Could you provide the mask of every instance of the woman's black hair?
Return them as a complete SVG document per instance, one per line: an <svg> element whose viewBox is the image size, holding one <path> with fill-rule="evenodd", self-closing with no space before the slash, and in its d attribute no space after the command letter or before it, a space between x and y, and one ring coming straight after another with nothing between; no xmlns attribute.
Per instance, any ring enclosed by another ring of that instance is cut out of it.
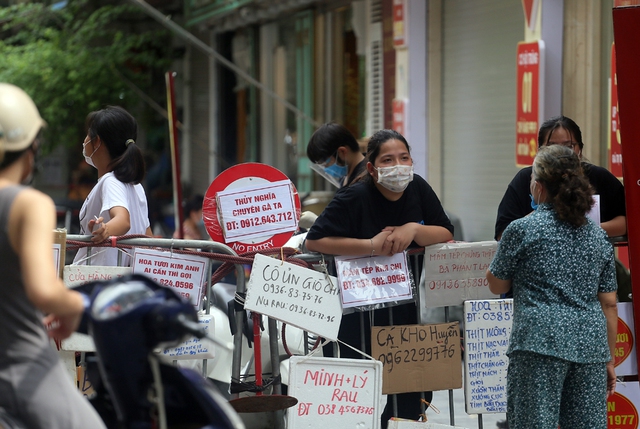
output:
<svg viewBox="0 0 640 429"><path fill-rule="evenodd" d="M379 155L381 147L384 143L394 139L401 141L406 147L409 154L411 150L409 145L405 138L397 131L389 129L384 129L376 132L370 138L367 146L366 161L374 164L376 159ZM355 181L366 180L372 181L371 174L365 169L356 179Z"/></svg>
<svg viewBox="0 0 640 429"><path fill-rule="evenodd" d="M330 122L320 126L313 134L310 139L307 146L307 155L310 161L314 163L322 162L335 154L339 147L344 146L348 147L350 151L355 152L360 151L359 144L351 132L344 126L334 122Z"/></svg>
<svg viewBox="0 0 640 429"><path fill-rule="evenodd" d="M87 134L92 140L98 135L111 156L110 168L117 179L124 183L139 184L145 177L145 164L142 151L135 142L137 138L137 123L134 117L121 107L117 106L108 106L103 109L89 113L86 119Z"/></svg>
<svg viewBox="0 0 640 429"><path fill-rule="evenodd" d="M12 152L5 152L4 157L0 163L0 170L1 170L8 166L12 164L17 160L25 153L30 150L34 150L32 148L33 144L28 147L24 149L18 151Z"/></svg>
<svg viewBox="0 0 640 429"><path fill-rule="evenodd" d="M202 194L198 194L185 201L184 206L184 214L185 218L188 218L192 212L200 210L203 208L203 202L204 198Z"/></svg>
<svg viewBox="0 0 640 429"><path fill-rule="evenodd" d="M580 160L573 150L561 145L551 145L540 148L534 160L532 171L534 180L541 182L546 189L549 197L548 202L551 203L559 219L567 222L577 228L587 223L586 213L590 210L594 203L593 197L593 189L590 184L588 178L584 175Z"/></svg>
<svg viewBox="0 0 640 429"><path fill-rule="evenodd" d="M562 128L568 131L575 141L579 146L580 150L582 150L584 145L580 128L573 120L565 116L560 115L560 116L553 117L545 121L540 127L538 134L538 148L545 146L548 142L553 131L559 128Z"/></svg>

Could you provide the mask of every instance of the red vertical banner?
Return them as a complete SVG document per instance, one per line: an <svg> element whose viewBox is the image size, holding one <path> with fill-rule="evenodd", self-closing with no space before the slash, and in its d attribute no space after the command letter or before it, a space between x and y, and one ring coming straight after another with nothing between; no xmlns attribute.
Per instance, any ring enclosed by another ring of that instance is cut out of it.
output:
<svg viewBox="0 0 640 429"><path fill-rule="evenodd" d="M183 223L182 196L178 136L175 102L174 73L169 71L165 74L167 97L167 107L171 155L172 173L174 212L175 223L176 229L179 233L178 238L184 238Z"/></svg>
<svg viewBox="0 0 640 429"><path fill-rule="evenodd" d="M616 67L615 44L612 44L611 51L610 91L609 98L609 143L608 147L609 151L609 169L613 175L622 180L623 173L622 168L622 150L620 138L620 124L618 112L618 101L617 84Z"/></svg>
<svg viewBox="0 0 640 429"><path fill-rule="evenodd" d="M394 47L394 23L393 16L394 0L383 0L382 5L383 41L383 97L385 109L383 109L384 123L384 128L393 128L392 100L396 97L396 50Z"/></svg>
<svg viewBox="0 0 640 429"><path fill-rule="evenodd" d="M538 10L538 6L539 0L522 0L522 4L525 17L526 24L532 32L534 31L536 24Z"/></svg>
<svg viewBox="0 0 640 429"><path fill-rule="evenodd" d="M516 118L516 165L520 167L532 165L535 156L537 152L537 133L542 117L544 79L543 64L544 44L542 40L533 42L519 42L517 50L517 95Z"/></svg>
<svg viewBox="0 0 640 429"><path fill-rule="evenodd" d="M393 0L393 34L394 46L397 48L403 48L407 46L407 28L406 21L407 5L406 0Z"/></svg>
<svg viewBox="0 0 640 429"><path fill-rule="evenodd" d="M624 126L620 128L622 155L625 162L622 166L625 189L629 259L631 275L633 304L635 314L640 314L640 223L637 215L640 211L640 143L640 88L640 80L638 76L640 65L640 7L629 6L622 8L613 8L614 37L616 54L616 70L618 94L619 117ZM635 333L640 332L640 317L635 317Z"/></svg>

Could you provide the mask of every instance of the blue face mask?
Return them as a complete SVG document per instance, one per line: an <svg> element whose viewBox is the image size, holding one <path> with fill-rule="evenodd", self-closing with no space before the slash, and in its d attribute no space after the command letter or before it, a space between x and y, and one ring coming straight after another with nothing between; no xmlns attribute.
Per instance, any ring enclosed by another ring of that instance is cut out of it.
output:
<svg viewBox="0 0 640 429"><path fill-rule="evenodd" d="M537 210L537 209L539 206L539 204L535 203L535 202L534 198L532 194L529 194L531 199L531 206L533 210Z"/></svg>
<svg viewBox="0 0 640 429"><path fill-rule="evenodd" d="M339 180L339 181L347 175L348 170L346 165L342 166L339 166L336 161L331 166L327 167L324 171L331 176Z"/></svg>

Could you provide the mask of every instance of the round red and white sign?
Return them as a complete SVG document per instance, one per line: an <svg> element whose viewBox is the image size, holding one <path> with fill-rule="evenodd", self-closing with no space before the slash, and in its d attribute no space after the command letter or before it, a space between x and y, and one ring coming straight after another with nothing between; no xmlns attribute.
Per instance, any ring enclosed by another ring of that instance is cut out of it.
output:
<svg viewBox="0 0 640 429"><path fill-rule="evenodd" d="M227 245L239 253L244 253L283 246L296 231L301 211L299 195L295 187L285 174L273 167L259 163L245 163L231 167L223 172L212 182L205 195L203 205L203 217L206 229L213 240Z"/></svg>

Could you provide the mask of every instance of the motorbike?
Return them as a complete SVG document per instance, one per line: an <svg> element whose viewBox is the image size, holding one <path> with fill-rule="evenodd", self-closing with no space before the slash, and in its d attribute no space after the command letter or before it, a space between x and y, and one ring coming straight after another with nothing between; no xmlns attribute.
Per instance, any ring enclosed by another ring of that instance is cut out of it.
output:
<svg viewBox="0 0 640 429"><path fill-rule="evenodd" d="M92 335L97 352L94 358L87 358L87 375L96 393L90 400L109 429L184 429L244 429L243 422L227 401L210 381L191 369L178 367L164 360L153 350L174 346L192 336L211 339L200 325L194 307L171 289L161 286L143 275L132 274L112 280L87 283L75 289L91 298L78 332Z"/></svg>

